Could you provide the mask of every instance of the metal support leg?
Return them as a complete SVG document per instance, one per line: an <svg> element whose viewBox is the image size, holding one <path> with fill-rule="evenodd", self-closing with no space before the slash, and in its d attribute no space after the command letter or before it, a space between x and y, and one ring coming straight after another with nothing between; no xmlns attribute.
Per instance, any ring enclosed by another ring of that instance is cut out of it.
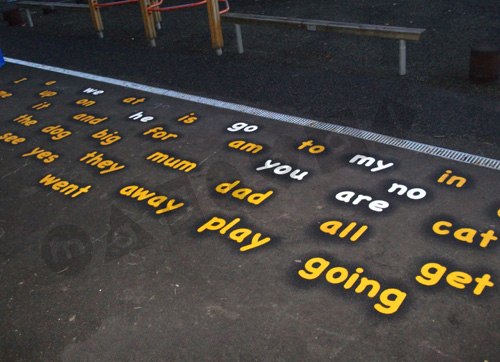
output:
<svg viewBox="0 0 500 362"><path fill-rule="evenodd" d="M30 10L29 9L25 9L25 13L27 18L28 26L31 28L33 28L34 25L33 22Z"/></svg>
<svg viewBox="0 0 500 362"><path fill-rule="evenodd" d="M237 49L239 54L242 54L244 51L242 38L241 27L239 24L235 24L235 30L237 45Z"/></svg>
<svg viewBox="0 0 500 362"><path fill-rule="evenodd" d="M406 44L405 40L399 40L399 75L406 75Z"/></svg>

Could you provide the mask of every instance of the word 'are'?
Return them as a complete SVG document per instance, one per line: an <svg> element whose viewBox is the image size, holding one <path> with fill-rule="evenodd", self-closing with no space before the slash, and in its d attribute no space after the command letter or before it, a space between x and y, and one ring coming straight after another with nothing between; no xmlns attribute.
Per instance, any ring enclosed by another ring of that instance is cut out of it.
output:
<svg viewBox="0 0 500 362"><path fill-rule="evenodd" d="M45 163L50 163L54 162L58 157L59 159L59 155L47 150L43 149L39 147L36 147L31 151L22 155L22 157L26 157L35 156L37 160L38 159L41 160Z"/></svg>

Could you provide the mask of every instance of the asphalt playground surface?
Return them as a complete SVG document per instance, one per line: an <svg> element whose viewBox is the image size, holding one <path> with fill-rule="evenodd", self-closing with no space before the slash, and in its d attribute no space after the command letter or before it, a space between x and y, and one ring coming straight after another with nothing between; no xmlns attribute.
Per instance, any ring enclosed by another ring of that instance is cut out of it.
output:
<svg viewBox="0 0 500 362"><path fill-rule="evenodd" d="M34 16L36 29L0 27L0 47L8 60L0 70L0 270L2 289L0 296L0 361L268 361L373 360L494 361L500 353L497 242L500 225L498 84L476 86L459 77L461 66L457 62L455 78L439 71L444 64L431 64L426 75L420 60L426 45L414 45L416 59L409 69L418 74L400 80L392 60L377 57L379 43L366 51L382 63L365 62L366 70L338 60L313 59L316 44L309 34L300 52L285 41L272 50L268 41L249 46L241 57L227 47L222 58L212 54L201 21L175 38L170 32L160 36L158 49L146 48L139 28L112 29L124 19L110 17L105 40L96 40L82 13L64 13L64 21L71 24L66 33L57 30L60 13ZM311 11L284 1L281 8L291 16L315 17ZM235 2L234 8L250 12L266 8L257 2L244 6ZM180 14L172 27L193 19ZM304 54L297 61L283 54ZM270 14L280 15L279 9L270 7ZM247 40L259 42L259 33Z"/></svg>

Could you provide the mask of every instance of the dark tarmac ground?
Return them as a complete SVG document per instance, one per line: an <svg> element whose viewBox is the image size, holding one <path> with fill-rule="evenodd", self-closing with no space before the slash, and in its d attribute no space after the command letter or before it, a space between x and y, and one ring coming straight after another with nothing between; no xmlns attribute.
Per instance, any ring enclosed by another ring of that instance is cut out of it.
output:
<svg viewBox="0 0 500 362"><path fill-rule="evenodd" d="M499 117L499 83L478 85L468 82L469 47L482 41L498 42L498 3L436 1L422 9L416 2L348 1L231 1L233 11L239 12L428 28L423 41L408 44L408 76L397 76L397 41L243 26L246 53L236 54L232 26L224 26L226 46L220 58L210 48L205 9L168 13L155 48L148 48L135 6L105 10L105 39L96 39L86 12L35 13L35 29L0 26L0 47L6 57L60 68L6 63L0 73L0 160L0 361L495 361L500 354L500 318L498 244L500 230ZM396 147L383 144L383 135L376 142L339 134L333 123L407 140ZM183 100L166 96L163 88L244 106L231 110L225 104L188 97ZM458 152L438 152L434 145L491 159L481 165ZM84 74L60 74L68 69L161 88L142 87ZM250 115L244 105L276 112ZM155 118L144 123L132 117L139 112ZM148 198L137 194L139 186L154 194ZM161 158L168 154L178 161L168 164ZM173 135L163 141L161 131Z"/></svg>

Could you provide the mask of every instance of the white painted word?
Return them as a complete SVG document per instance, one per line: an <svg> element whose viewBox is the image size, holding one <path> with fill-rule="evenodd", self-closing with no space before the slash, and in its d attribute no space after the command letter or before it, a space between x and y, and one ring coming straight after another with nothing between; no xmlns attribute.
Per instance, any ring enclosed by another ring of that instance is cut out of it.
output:
<svg viewBox="0 0 500 362"><path fill-rule="evenodd" d="M399 196L405 195L409 198L413 200L417 200L422 199L426 196L427 192L424 189L420 188L416 188L408 189L408 187L402 184L394 183L393 183L391 187L388 189L389 194L390 193L396 192Z"/></svg>
<svg viewBox="0 0 500 362"><path fill-rule="evenodd" d="M268 169L272 169L274 168L273 172L278 175L284 175L289 174L290 178L301 181L304 177L308 175L309 171L302 171L299 169L297 169L292 172L293 168L288 165L283 165L279 162L273 162L273 160L267 160L264 166L259 167L255 170L260 171Z"/></svg>
<svg viewBox="0 0 500 362"><path fill-rule="evenodd" d="M377 212L381 212L389 206L389 202L382 200L373 200L372 196L364 195L360 194L356 196L356 193L352 191L342 191L337 193L335 197L338 201L340 201L347 203L352 203L353 205L357 205L364 201L368 202L368 208L373 211Z"/></svg>
<svg viewBox="0 0 500 362"><path fill-rule="evenodd" d="M355 156L348 162L352 164L355 163L358 165L363 165L369 168L370 167L376 162L376 167L370 169L371 172L377 172L391 167L395 164L394 163L390 163L384 164L384 160L376 160L375 158L359 154Z"/></svg>

